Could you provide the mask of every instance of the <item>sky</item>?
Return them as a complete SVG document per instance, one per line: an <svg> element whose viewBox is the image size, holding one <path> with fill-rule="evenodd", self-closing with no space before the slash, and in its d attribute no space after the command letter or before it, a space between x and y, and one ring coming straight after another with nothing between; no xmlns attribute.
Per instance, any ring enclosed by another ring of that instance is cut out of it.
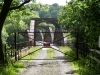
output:
<svg viewBox="0 0 100 75"><path fill-rule="evenodd" d="M41 0L36 0L37 3L48 4L50 5L54 3L58 3L60 5L66 5L66 0ZM67 0L67 1L71 1L69 0Z"/></svg>

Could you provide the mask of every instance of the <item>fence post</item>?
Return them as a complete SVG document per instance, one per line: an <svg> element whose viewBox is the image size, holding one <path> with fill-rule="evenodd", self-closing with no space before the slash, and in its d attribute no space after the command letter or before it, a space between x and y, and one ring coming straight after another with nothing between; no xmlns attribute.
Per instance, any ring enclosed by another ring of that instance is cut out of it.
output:
<svg viewBox="0 0 100 75"><path fill-rule="evenodd" d="M4 61L5 65L7 63L8 66L7 59L6 49L7 51L6 47L6 43L4 46L5 53L4 51L5 56L4 58L5 60Z"/></svg>
<svg viewBox="0 0 100 75"><path fill-rule="evenodd" d="M17 50L16 45L16 32L15 32L14 36L15 40L14 38L15 48L15 61L17 61L17 55L16 48Z"/></svg>
<svg viewBox="0 0 100 75"><path fill-rule="evenodd" d="M79 58L79 56L78 53L79 55L78 50L78 43L79 45L78 36L78 32L76 32L76 60L80 59Z"/></svg>
<svg viewBox="0 0 100 75"><path fill-rule="evenodd" d="M34 46L36 46L36 32L34 30Z"/></svg>

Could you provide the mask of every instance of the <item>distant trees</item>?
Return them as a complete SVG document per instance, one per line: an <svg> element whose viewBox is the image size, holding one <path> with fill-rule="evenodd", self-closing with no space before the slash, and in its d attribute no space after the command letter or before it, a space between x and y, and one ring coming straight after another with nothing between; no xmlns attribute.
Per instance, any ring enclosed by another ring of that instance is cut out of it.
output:
<svg viewBox="0 0 100 75"><path fill-rule="evenodd" d="M59 7L59 4L55 3L51 5L54 7Z"/></svg>
<svg viewBox="0 0 100 75"><path fill-rule="evenodd" d="M36 10L39 14L39 17L42 18L58 18L59 13L63 11L62 10L61 7L63 6L60 6L56 3L55 3L51 5L44 4L46 5L41 5L41 7L36 7L35 12ZM44 8L44 9L43 10L43 8Z"/></svg>

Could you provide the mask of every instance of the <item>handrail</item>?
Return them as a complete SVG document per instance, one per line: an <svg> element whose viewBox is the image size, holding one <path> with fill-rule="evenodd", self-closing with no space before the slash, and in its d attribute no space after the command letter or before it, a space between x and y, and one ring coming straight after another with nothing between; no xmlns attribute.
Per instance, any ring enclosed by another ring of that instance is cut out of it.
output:
<svg viewBox="0 0 100 75"><path fill-rule="evenodd" d="M99 54L100 56L100 51L99 51L95 49L90 49L90 51L93 51Z"/></svg>
<svg viewBox="0 0 100 75"><path fill-rule="evenodd" d="M100 63L100 59L96 58L95 56L89 55L89 57L99 63ZM100 51L99 51L95 49L90 49L91 52L94 52L98 54L99 55L100 55Z"/></svg>

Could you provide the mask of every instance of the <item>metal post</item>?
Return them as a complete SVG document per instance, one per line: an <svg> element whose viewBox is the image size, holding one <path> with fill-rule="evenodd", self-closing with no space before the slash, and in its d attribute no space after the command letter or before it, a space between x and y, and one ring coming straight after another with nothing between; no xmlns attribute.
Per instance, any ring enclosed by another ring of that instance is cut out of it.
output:
<svg viewBox="0 0 100 75"><path fill-rule="evenodd" d="M17 50L16 45L16 32L15 32L14 36L15 40L14 38L15 48L15 61L17 61L17 55L16 48Z"/></svg>
<svg viewBox="0 0 100 75"><path fill-rule="evenodd" d="M34 46L36 46L36 32L34 30Z"/></svg>
<svg viewBox="0 0 100 75"><path fill-rule="evenodd" d="M76 60L80 59L79 58L78 47L79 42L78 39L78 32L76 32Z"/></svg>
<svg viewBox="0 0 100 75"><path fill-rule="evenodd" d="M4 47L5 49L4 55L5 53L5 58L4 62L7 63L8 66L7 60L7 56L6 49L7 51L6 47L6 43Z"/></svg>

